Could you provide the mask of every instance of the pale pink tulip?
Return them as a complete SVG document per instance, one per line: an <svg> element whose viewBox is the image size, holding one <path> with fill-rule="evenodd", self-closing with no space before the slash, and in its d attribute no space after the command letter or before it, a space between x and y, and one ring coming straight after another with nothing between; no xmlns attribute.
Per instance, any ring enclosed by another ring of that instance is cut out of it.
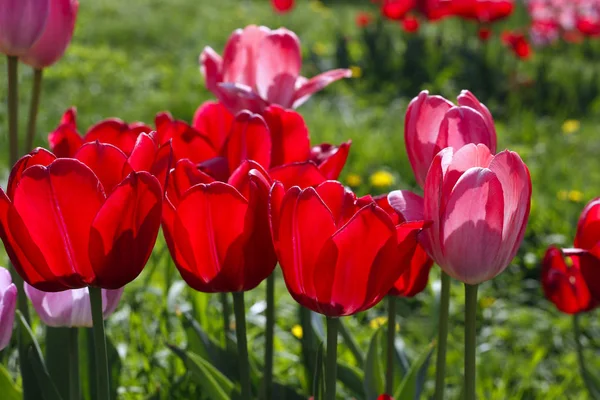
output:
<svg viewBox="0 0 600 400"><path fill-rule="evenodd" d="M452 147L457 150L467 143L484 144L494 153L496 152L496 133L492 116L488 110L471 92L464 90L458 97L458 106L440 96L430 96L428 91L423 91L411 101L407 110L405 121L405 143L408 155L417 182L422 188L425 183L425 178L432 160L439 151L447 147Z"/></svg>
<svg viewBox="0 0 600 400"><path fill-rule="evenodd" d="M12 279L9 271L1 267L0 268L0 350L3 350L9 344L12 333L15 314L17 294L17 287L12 283Z"/></svg>
<svg viewBox="0 0 600 400"><path fill-rule="evenodd" d="M44 30L49 12L49 0L0 0L0 52L10 56L20 56L26 53L39 38Z"/></svg>
<svg viewBox="0 0 600 400"><path fill-rule="evenodd" d="M205 48L200 57L201 71L205 79L206 85L234 114L245 108L260 114L269 104L277 104L285 108L295 108L301 105L313 94L333 82L351 75L351 71L346 69L338 69L325 72L310 79L300 76L302 60L299 40L295 33L284 28L273 30L263 26L250 25L245 28L234 31L227 42L222 57L209 47Z"/></svg>
<svg viewBox="0 0 600 400"><path fill-rule="evenodd" d="M458 150L445 148L435 156L426 179L424 191L424 219L433 221L432 226L421 234L420 241L431 258L450 276L467 284L477 284L491 279L503 271L514 257L523 238L530 210L531 191L531 179L527 168L517 153L506 150L494 156L485 145L468 144Z"/></svg>
<svg viewBox="0 0 600 400"><path fill-rule="evenodd" d="M78 0L50 0L50 9L45 29L40 37L21 59L21 61L37 69L45 68L57 62L63 55L72 38L74 30L79 4Z"/></svg>
<svg viewBox="0 0 600 400"><path fill-rule="evenodd" d="M88 288L75 289L58 292L46 292L36 289L25 282L24 287L26 295L31 301L40 319L47 325L53 327L92 327L92 318ZM116 290L108 290L102 289L102 302L104 319L106 319L116 310L124 289L124 287Z"/></svg>

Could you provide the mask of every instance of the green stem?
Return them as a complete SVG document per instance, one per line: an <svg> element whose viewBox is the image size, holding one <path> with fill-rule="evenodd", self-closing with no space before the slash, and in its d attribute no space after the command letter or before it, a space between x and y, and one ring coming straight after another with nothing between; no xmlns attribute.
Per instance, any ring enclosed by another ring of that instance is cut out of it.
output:
<svg viewBox="0 0 600 400"><path fill-rule="evenodd" d="M273 367L274 336L275 318L275 301L274 297L275 287L275 276L273 272L267 279L266 288L266 300L267 304L266 315L266 330L265 334L266 338L265 346L264 377L264 400L270 400L272 395Z"/></svg>
<svg viewBox="0 0 600 400"><path fill-rule="evenodd" d="M387 353L387 361L386 376L385 393L391 396L394 394L394 362L395 344L396 310L396 298L393 296L387 296L388 300L388 308Z"/></svg>
<svg viewBox="0 0 600 400"><path fill-rule="evenodd" d="M337 318L327 317L327 338L326 371L326 385L325 387L326 391L325 400L335 400L336 396L337 366L337 346L338 328L339 322Z"/></svg>
<svg viewBox="0 0 600 400"><path fill-rule="evenodd" d="M579 320L579 314L573 314L573 325L575 340L577 356L580 372L582 379L591 398L594 399L598 398L598 394L597 394L593 384L590 382L588 373L585 364L583 353L583 347L580 340L581 334L581 330Z"/></svg>
<svg viewBox="0 0 600 400"><path fill-rule="evenodd" d="M241 399L251 399L251 394L250 373L246 331L244 292L232 292L234 306L235 320L237 341L239 369L240 373L241 391Z"/></svg>
<svg viewBox="0 0 600 400"><path fill-rule="evenodd" d="M229 334L230 328L230 318L231 312L228 301L227 293L220 293L220 299L222 307L223 326L225 343L224 343L227 348L228 344L228 340L227 339Z"/></svg>
<svg viewBox="0 0 600 400"><path fill-rule="evenodd" d="M95 353L97 376L96 374L98 400L110 400L110 394L107 353L106 348L106 340L104 328L104 323L102 307L102 293L100 288L93 287L89 287L93 326L94 345Z"/></svg>
<svg viewBox="0 0 600 400"><path fill-rule="evenodd" d="M299 305L300 323L302 330L302 337L301 341L302 345L302 352L303 360L306 371L312 371L315 365L317 350L318 352L317 339L312 324L311 311L303 306ZM309 384L308 387L314 387L315 383L313 380L313 374L307 374L307 379Z"/></svg>
<svg viewBox="0 0 600 400"><path fill-rule="evenodd" d="M69 388L70 400L80 400L79 357L79 329L74 327L75 328L69 328Z"/></svg>
<svg viewBox="0 0 600 400"><path fill-rule="evenodd" d="M476 400L476 323L477 301L477 295L478 285L473 285L465 284L465 341L464 380L465 400Z"/></svg>
<svg viewBox="0 0 600 400"><path fill-rule="evenodd" d="M8 78L8 111L9 133L9 160L11 167L16 163L19 154L18 145L18 57L14 56L7 56Z"/></svg>
<svg viewBox="0 0 600 400"><path fill-rule="evenodd" d="M364 357L354 337L348 330L342 320L339 320L338 328L344 342L352 353L356 361L358 366L362 368L364 364Z"/></svg>
<svg viewBox="0 0 600 400"><path fill-rule="evenodd" d="M446 356L448 329L449 310L450 290L450 277L444 272L441 273L441 293L439 309L438 339L437 348L436 373L435 395L434 400L444 400L445 378Z"/></svg>
<svg viewBox="0 0 600 400"><path fill-rule="evenodd" d="M26 139L25 146L25 151L28 152L32 150L36 131L37 114L38 114L41 91L42 85L43 69L34 69L33 81L31 97L30 104L28 126Z"/></svg>

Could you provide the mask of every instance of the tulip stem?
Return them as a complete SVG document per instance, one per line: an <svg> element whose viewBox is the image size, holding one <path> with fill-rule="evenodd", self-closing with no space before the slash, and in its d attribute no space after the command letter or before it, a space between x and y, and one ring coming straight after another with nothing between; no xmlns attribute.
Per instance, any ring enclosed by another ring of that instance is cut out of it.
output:
<svg viewBox="0 0 600 400"><path fill-rule="evenodd" d="M446 273L442 271L441 276L441 290L439 310L438 336L437 351L436 369L435 400L444 400L445 380L446 357L448 328L449 310L450 290L450 277Z"/></svg>
<svg viewBox="0 0 600 400"><path fill-rule="evenodd" d="M354 337L348 330L342 320L339 320L338 328L344 342L352 353L355 359L358 366L362 368L364 364L364 357Z"/></svg>
<svg viewBox="0 0 600 400"><path fill-rule="evenodd" d="M98 400L110 400L110 387L108 369L108 364L106 346L106 340L104 326L102 298L102 293L100 288L93 287L89 287L91 309L92 313L93 329L94 343L96 366L96 373Z"/></svg>
<svg viewBox="0 0 600 400"><path fill-rule="evenodd" d="M265 354L264 369L264 400L270 400L272 395L273 365L274 338L275 316L275 301L274 297L275 287L275 275L274 272L267 278L266 289L266 302L267 306L266 311Z"/></svg>
<svg viewBox="0 0 600 400"><path fill-rule="evenodd" d="M465 400L476 400L476 323L477 301L477 295L478 285L473 285L465 284L465 340L464 379Z"/></svg>
<svg viewBox="0 0 600 400"><path fill-rule="evenodd" d="M8 80L8 112L9 134L9 161L11 166L15 164L18 158L19 153L18 148L18 57L14 56L7 56Z"/></svg>
<svg viewBox="0 0 600 400"><path fill-rule="evenodd" d="M33 82L30 103L28 126L26 139L25 146L25 151L28 152L32 150L35 136L37 118L39 107L41 93L43 73L43 69L34 69Z"/></svg>
<svg viewBox="0 0 600 400"><path fill-rule="evenodd" d="M232 294L233 298L236 330L239 368L241 387L241 399L251 399L251 394L250 373L246 331L244 292L233 292Z"/></svg>
<svg viewBox="0 0 600 400"><path fill-rule="evenodd" d="M337 366L337 346L338 328L339 322L337 318L327 317L327 332L326 377L326 385L325 387L326 391L325 400L335 400L336 396Z"/></svg>
<svg viewBox="0 0 600 400"><path fill-rule="evenodd" d="M388 300L388 315L387 338L387 361L385 393L391 396L393 395L394 387L394 368L395 338L396 316L396 300L394 296L387 296Z"/></svg>
<svg viewBox="0 0 600 400"><path fill-rule="evenodd" d="M231 312L228 301L227 293L220 293L220 297L222 308L223 324L225 344L225 347L228 348L228 338L230 327L230 318Z"/></svg>
<svg viewBox="0 0 600 400"><path fill-rule="evenodd" d="M75 327L73 328L69 328L69 396L70 400L80 400L79 360L79 329Z"/></svg>
<svg viewBox="0 0 600 400"><path fill-rule="evenodd" d="M586 368L583 353L583 347L580 340L581 334L581 330L579 320L579 314L573 314L573 325L575 340L577 356L580 372L582 379L591 398L598 398L598 394L593 384L590 382L588 372Z"/></svg>

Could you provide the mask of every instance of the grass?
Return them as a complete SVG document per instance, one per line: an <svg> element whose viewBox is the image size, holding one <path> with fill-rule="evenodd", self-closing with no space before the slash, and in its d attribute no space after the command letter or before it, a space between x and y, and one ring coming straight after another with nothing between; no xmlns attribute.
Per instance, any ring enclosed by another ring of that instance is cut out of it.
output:
<svg viewBox="0 0 600 400"><path fill-rule="evenodd" d="M46 72L36 142L44 147L46 134L56 126L64 109L72 105L78 106L80 130L108 116L150 122L158 111L169 110L178 118L190 120L197 105L213 96L204 88L196 59L204 46L210 45L220 53L230 32L251 23L290 27L302 39L306 75L337 65L340 38L344 38L351 61L363 66L368 55L353 20L359 3L336 3L327 9L315 1L301 2L292 14L275 16L265 0L193 1L189 0L100 0L82 3L75 38L63 60ZM531 218L524 244L513 264L500 277L481 286L478 338L478 397L488 399L587 399L583 383L579 375L570 317L560 314L542 295L539 282L540 260L548 243L568 246L573 237L578 214L586 202L598 194L600 175L597 159L600 150L599 121L593 101L586 112L572 112L581 125L574 133L563 133L568 98L555 100L555 112L537 112L538 104L525 99L515 107L508 100L485 93L497 121L499 147L518 151L531 170L534 188ZM219 296L196 293L183 285L161 241L142 276L127 288L119 310L108 322L108 333L122 359L119 399L186 398L200 395L200 390L179 359L166 348L167 343L185 347L195 341L181 314L190 311L210 335L222 341ZM360 194L415 187L403 143L403 117L409 100L421 89L437 89L447 96L455 96L460 89L475 89L460 77L464 64L441 65L429 40L424 62L437 79L402 93L401 84L410 87L411 69L387 83L386 90L373 91L367 66L363 78L334 84L302 107L314 143L353 141L351 153L342 181L350 174L360 175L363 183L356 188ZM302 367L300 341L291 333L298 320L297 307L285 289L282 279L276 281L277 316L275 377L308 396L307 378ZM437 270L432 271L430 287L414 299L403 299L399 307L400 341L408 358L413 359L427 347L435 330ZM535 67L547 62L555 85L570 86L570 75L597 68L578 48L562 48L565 52L548 51L537 54L531 64L518 64L507 58L502 75L490 70L489 81L505 79L507 73L535 76ZM451 318L448 357L448 399L459 398L461 391L464 293L456 282L452 286ZM263 344L264 306L264 284L247 296L251 351L260 363ZM382 305L345 322L365 352L375 331L370 322L385 314ZM587 363L592 372L600 368L596 343L600 330L595 310L582 318ZM466 28L445 22L441 27L425 27L423 35L430 38L448 29L447 42L459 46ZM390 188L371 187L369 175L382 169L392 173L396 183ZM401 51L410 40L395 27L386 27L392 36L393 50ZM6 113L4 106L0 110L0 148L7 148ZM24 94L31 83L31 72L22 67L20 78ZM345 364L356 365L352 354L340 345L340 358ZM424 389L427 397L433 393L433 366ZM21 96L22 131L25 126L27 96ZM16 351L9 352L8 365L15 371ZM341 386L340 399L348 395L347 387ZM496 40L492 52L504 52ZM470 40L469 49L477 51L477 44ZM36 324L37 331L43 341L41 324ZM401 57L390 51L391 61ZM538 81L534 92L546 83Z"/></svg>

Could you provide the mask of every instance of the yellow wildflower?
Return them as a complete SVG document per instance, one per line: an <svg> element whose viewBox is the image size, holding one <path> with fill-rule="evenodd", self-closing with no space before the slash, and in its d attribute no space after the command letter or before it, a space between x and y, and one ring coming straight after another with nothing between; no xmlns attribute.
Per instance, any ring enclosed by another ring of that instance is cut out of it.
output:
<svg viewBox="0 0 600 400"><path fill-rule="evenodd" d="M557 196L558 200L565 201L568 197L568 192L565 190L559 190L561 191L557 192Z"/></svg>
<svg viewBox="0 0 600 400"><path fill-rule="evenodd" d="M580 129L580 121L572 119L569 119L564 122L562 126L562 130L564 134L568 135L572 134L576 132Z"/></svg>
<svg viewBox="0 0 600 400"><path fill-rule="evenodd" d="M301 339L302 339L303 335L303 330L301 326L297 324L292 327L291 332L296 338Z"/></svg>
<svg viewBox="0 0 600 400"><path fill-rule="evenodd" d="M371 185L377 188L387 188L393 185L395 182L394 176L389 172L384 170L380 170L370 175L370 181Z"/></svg>
<svg viewBox="0 0 600 400"><path fill-rule="evenodd" d="M377 329L387 323L387 317L383 316L381 316L371 320L369 324L372 329Z"/></svg>
<svg viewBox="0 0 600 400"><path fill-rule="evenodd" d="M480 305L482 309L485 309L490 307L495 303L496 299L492 297L486 296L484 297L482 297L480 301Z"/></svg>
<svg viewBox="0 0 600 400"><path fill-rule="evenodd" d="M572 190L568 192L568 197L570 201L578 203L582 201L583 199L583 193L577 190Z"/></svg>
<svg viewBox="0 0 600 400"><path fill-rule="evenodd" d="M353 78L360 78L362 75L362 68L359 66L350 66L350 68L352 75Z"/></svg>
<svg viewBox="0 0 600 400"><path fill-rule="evenodd" d="M346 178L346 183L351 187L357 187L361 185L362 181L362 179L360 175L351 173L352 174L348 174Z"/></svg>

